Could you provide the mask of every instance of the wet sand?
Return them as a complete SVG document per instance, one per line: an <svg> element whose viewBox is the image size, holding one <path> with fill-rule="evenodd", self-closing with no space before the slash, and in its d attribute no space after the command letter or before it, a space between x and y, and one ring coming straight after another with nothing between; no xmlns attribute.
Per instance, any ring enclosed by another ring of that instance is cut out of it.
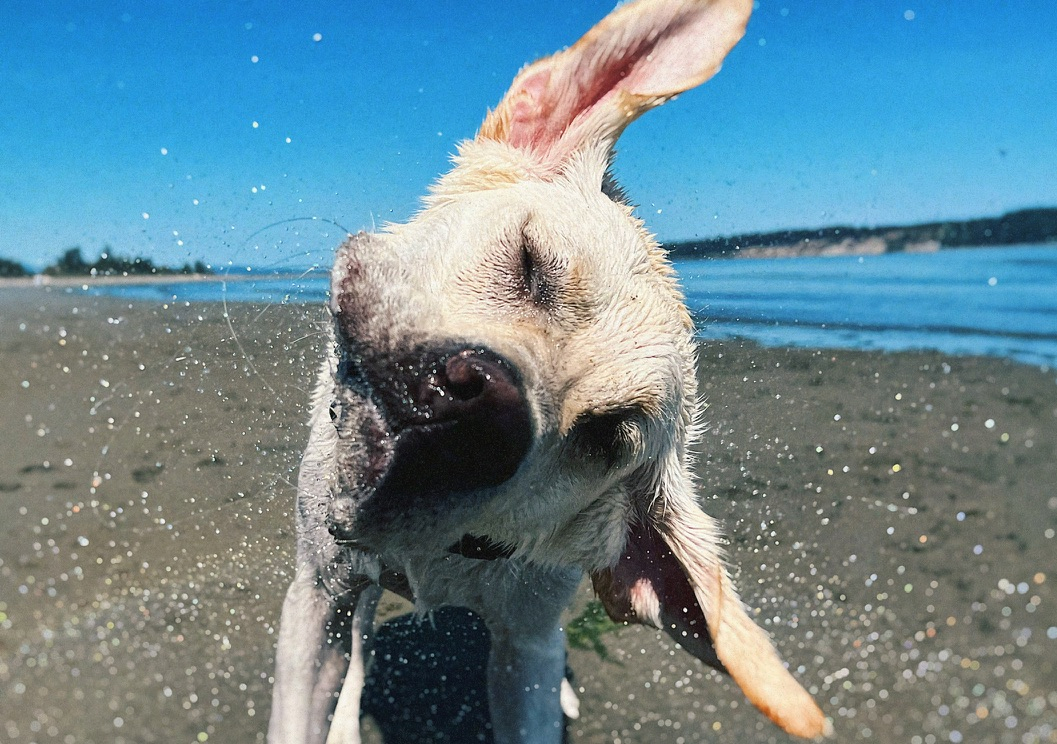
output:
<svg viewBox="0 0 1057 744"><path fill-rule="evenodd" d="M0 742L263 742L280 600L291 575L293 482L306 431L306 401L320 353L321 310L295 307L231 308L126 302L41 287L0 290ZM699 472L705 509L726 522L738 585L790 664L831 715L839 742L1056 742L1057 731L1057 373L999 360L939 355L769 349L716 343L703 352L699 378L711 405ZM728 682L645 628L630 628L603 635L608 661L591 651L570 651L582 708L570 737L577 742L787 742ZM399 600L385 599L386 617L403 611Z"/></svg>

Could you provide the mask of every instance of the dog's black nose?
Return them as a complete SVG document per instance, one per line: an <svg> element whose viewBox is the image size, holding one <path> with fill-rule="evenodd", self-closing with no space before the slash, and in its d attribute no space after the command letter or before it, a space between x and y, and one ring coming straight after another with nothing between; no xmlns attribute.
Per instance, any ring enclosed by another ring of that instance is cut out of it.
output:
<svg viewBox="0 0 1057 744"><path fill-rule="evenodd" d="M391 419L396 441L391 464L378 486L378 497L387 494L408 496L471 491L500 485L514 475L532 443L532 422L521 380L513 365L495 353L483 348L464 348L449 352L427 352L391 367L392 380L376 388Z"/></svg>

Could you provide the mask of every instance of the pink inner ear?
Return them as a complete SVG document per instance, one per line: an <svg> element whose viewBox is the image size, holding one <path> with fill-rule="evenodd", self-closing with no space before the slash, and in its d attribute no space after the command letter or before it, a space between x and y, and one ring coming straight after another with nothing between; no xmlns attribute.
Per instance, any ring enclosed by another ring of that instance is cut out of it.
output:
<svg viewBox="0 0 1057 744"><path fill-rule="evenodd" d="M650 54L657 43L657 39L637 39L633 45L621 50L586 48L582 56L595 58L581 59L577 66L557 65L557 59L544 61L538 70L530 68L517 83L517 95L508 111L509 121L509 142L515 147L532 150L545 150L556 143L577 118L603 105L623 91L635 93L636 87L648 81L649 75L635 69L640 60Z"/></svg>
<svg viewBox="0 0 1057 744"><path fill-rule="evenodd" d="M694 656L718 670L726 672L716 653L704 614L683 568L657 530L647 524L631 523L623 555L613 568L593 573L592 578L595 590L613 621L646 624L662 629Z"/></svg>
<svg viewBox="0 0 1057 744"><path fill-rule="evenodd" d="M479 138L503 141L552 163L558 162L589 143L612 146L626 126L645 111L707 80L717 72L724 57L741 37L752 6L751 0L634 0L621 5L570 48L525 67L495 111L490 113L479 132Z"/></svg>

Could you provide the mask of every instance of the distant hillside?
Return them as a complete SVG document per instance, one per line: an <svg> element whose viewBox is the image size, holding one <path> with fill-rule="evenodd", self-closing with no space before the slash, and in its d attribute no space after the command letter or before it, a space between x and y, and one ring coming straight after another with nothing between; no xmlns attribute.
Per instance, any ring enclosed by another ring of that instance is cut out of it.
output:
<svg viewBox="0 0 1057 744"><path fill-rule="evenodd" d="M872 254L900 252L927 252L948 248L1057 242L1057 208L1040 208L1016 211L994 218L937 222L906 226L895 226L868 228L839 226L810 230L789 230L764 233L753 233L710 239L674 242L665 245L671 258L738 257L777 257L833 255Z"/></svg>

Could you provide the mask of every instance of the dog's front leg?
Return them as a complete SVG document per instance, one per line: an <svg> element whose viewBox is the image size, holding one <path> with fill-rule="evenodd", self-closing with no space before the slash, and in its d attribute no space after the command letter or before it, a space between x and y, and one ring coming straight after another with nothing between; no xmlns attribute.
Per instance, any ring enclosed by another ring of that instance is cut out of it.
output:
<svg viewBox="0 0 1057 744"><path fill-rule="evenodd" d="M487 622L491 638L488 672L489 705L496 744L558 744L563 738L563 714L559 695L567 666L564 636L560 626L561 613L571 600L582 577L578 568L547 568L525 564L494 565L486 584L491 589L483 595L478 609Z"/></svg>
<svg viewBox="0 0 1057 744"><path fill-rule="evenodd" d="M369 632L373 618L373 613L381 588L365 579L338 596L325 587L314 565L307 563L302 565L288 590L283 606L277 650L276 669L268 736L268 744L321 744L328 742L359 743L358 710L364 675L363 634ZM342 738L327 737L332 713L339 726ZM341 706L338 695L347 679L349 687L348 700L343 690Z"/></svg>
<svg viewBox="0 0 1057 744"><path fill-rule="evenodd" d="M490 627L491 645L488 668L489 703L496 744L558 744L562 739L563 716L560 701L560 690L565 671L566 657L563 632L556 623L549 633L532 636L507 628Z"/></svg>
<svg viewBox="0 0 1057 744"><path fill-rule="evenodd" d="M349 661L326 741L327 744L360 744L360 709L367 668L366 661L373 629L375 611L383 588L372 582L359 595L349 629Z"/></svg>

